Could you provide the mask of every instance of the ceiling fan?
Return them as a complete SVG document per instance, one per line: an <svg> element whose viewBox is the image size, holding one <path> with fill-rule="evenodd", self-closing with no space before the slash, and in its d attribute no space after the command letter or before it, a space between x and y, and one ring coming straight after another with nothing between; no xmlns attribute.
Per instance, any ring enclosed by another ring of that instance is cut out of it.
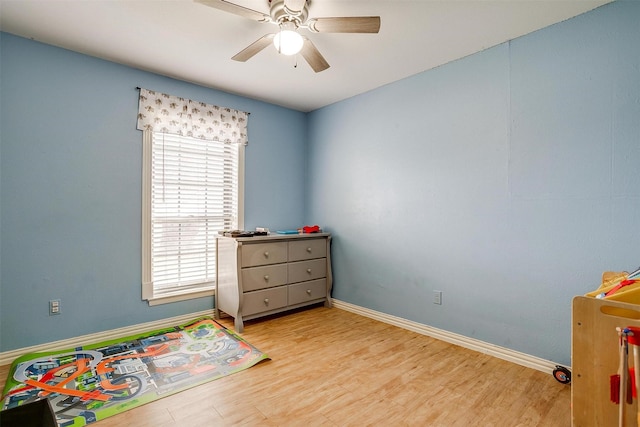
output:
<svg viewBox="0 0 640 427"><path fill-rule="evenodd" d="M308 18L310 0L267 0L270 5L270 13L267 14L238 5L225 0L194 0L198 3L263 23L269 23L277 25L281 31L265 35L232 57L233 60L244 62L273 43L280 54L293 55L299 52L316 73L328 69L329 65L310 39L298 33L298 29L306 29L315 33L378 33L380 26L380 16Z"/></svg>

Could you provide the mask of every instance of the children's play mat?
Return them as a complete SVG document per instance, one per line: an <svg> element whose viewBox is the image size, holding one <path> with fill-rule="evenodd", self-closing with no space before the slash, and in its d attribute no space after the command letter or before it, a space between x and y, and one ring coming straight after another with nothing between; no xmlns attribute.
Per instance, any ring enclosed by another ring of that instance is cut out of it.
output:
<svg viewBox="0 0 640 427"><path fill-rule="evenodd" d="M59 426L83 426L194 386L238 372L253 366L268 357L236 334L209 318L200 318L188 324L112 341L55 352L28 354L17 359L12 365L3 394L3 409L7 409L45 397L49 399Z"/></svg>

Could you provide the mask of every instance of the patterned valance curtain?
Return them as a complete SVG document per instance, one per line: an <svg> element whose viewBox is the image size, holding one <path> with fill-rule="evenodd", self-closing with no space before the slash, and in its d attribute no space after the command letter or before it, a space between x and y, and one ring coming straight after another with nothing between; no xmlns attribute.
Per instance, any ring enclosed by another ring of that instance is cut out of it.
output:
<svg viewBox="0 0 640 427"><path fill-rule="evenodd" d="M178 135L227 143L248 144L247 123L249 113L174 96L141 88L140 90L137 129Z"/></svg>

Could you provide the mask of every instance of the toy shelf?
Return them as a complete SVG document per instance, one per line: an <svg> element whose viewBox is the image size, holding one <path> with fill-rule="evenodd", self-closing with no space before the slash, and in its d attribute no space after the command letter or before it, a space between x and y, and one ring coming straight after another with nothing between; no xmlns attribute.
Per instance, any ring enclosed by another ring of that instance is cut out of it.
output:
<svg viewBox="0 0 640 427"><path fill-rule="evenodd" d="M618 373L619 364L619 339L616 327L625 328L631 326L640 327L640 305L624 302L576 295L572 303L572 425L576 427L599 426L618 426L619 405L611 402L610 377ZM638 426L637 419L638 403L636 397L631 404L625 403L625 397L620 395L620 401L625 407L625 426ZM629 345L628 361L629 367L633 367L633 346Z"/></svg>

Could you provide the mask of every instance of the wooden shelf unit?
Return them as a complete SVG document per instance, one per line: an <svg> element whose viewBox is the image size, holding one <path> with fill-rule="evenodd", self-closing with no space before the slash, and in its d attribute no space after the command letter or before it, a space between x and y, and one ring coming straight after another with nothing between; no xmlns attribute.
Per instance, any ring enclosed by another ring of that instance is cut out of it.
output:
<svg viewBox="0 0 640 427"><path fill-rule="evenodd" d="M624 328L631 326L640 327L640 305L577 295L572 301L572 423L573 427L608 426L617 427L619 406L610 400L610 376L618 373L619 363L619 340L616 327ZM632 404L624 403L625 398L621 395L621 401L625 406L625 426L638 426L637 419L638 401L634 398ZM629 345L628 361L629 367L633 367L633 346Z"/></svg>

